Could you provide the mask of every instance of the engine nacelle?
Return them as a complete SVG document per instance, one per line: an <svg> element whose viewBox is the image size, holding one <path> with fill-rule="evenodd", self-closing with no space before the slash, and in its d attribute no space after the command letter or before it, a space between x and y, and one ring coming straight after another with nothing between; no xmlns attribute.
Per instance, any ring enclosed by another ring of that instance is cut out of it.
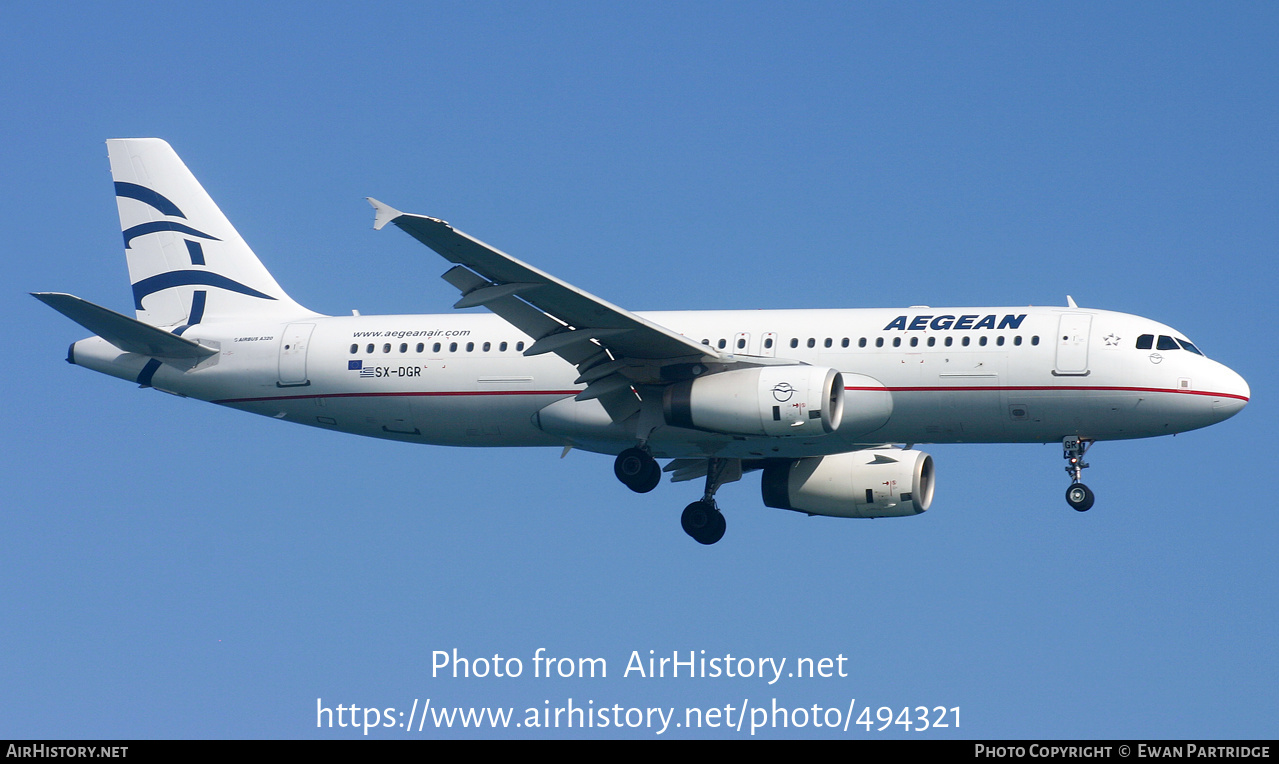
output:
<svg viewBox="0 0 1279 764"><path fill-rule="evenodd" d="M844 406L844 385L841 373L830 368L801 365L784 365L725 371L671 385L664 392L664 411L667 424L680 427L735 434L779 437L824 435L837 429L842 421Z"/></svg>
<svg viewBox="0 0 1279 764"><path fill-rule="evenodd" d="M871 518L915 515L927 511L933 496L935 475L931 456L923 452L896 448L874 448L854 452L793 460L770 461L765 467L762 480L763 501L767 506L829 516Z"/></svg>

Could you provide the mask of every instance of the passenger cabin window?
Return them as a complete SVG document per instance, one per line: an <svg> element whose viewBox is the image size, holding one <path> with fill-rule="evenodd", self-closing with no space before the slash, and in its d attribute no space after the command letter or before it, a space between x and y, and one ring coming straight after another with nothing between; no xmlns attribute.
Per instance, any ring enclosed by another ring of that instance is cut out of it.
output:
<svg viewBox="0 0 1279 764"><path fill-rule="evenodd" d="M771 349L773 346L773 340L771 337L765 339L764 344L765 349Z"/></svg>
<svg viewBox="0 0 1279 764"><path fill-rule="evenodd" d="M848 348L850 344L850 342L849 338L843 338L841 342L841 347L844 348Z"/></svg>
<svg viewBox="0 0 1279 764"><path fill-rule="evenodd" d="M370 344L367 345L366 352L370 354L374 352L374 345L370 343Z"/></svg>
<svg viewBox="0 0 1279 764"><path fill-rule="evenodd" d="M878 337L875 342L876 348L882 348L884 344L884 341L882 337Z"/></svg>
<svg viewBox="0 0 1279 764"><path fill-rule="evenodd" d="M502 341L499 346L499 350L500 352L504 352L506 351L508 347L508 343L506 341Z"/></svg>
<svg viewBox="0 0 1279 764"><path fill-rule="evenodd" d="M423 352L425 347L423 343L417 343L416 347L416 351L417 353L421 353Z"/></svg>
<svg viewBox="0 0 1279 764"><path fill-rule="evenodd" d="M408 349L408 344L406 343L401 343L399 350L400 353L406 353Z"/></svg>
<svg viewBox="0 0 1279 764"><path fill-rule="evenodd" d="M390 343L386 343L383 347L383 353L387 353L391 352L391 345Z"/></svg>
<svg viewBox="0 0 1279 764"><path fill-rule="evenodd" d="M746 347L746 340L743 338L738 338L736 345L737 349L741 350Z"/></svg>
<svg viewBox="0 0 1279 764"><path fill-rule="evenodd" d="M799 342L798 338L792 338L790 345L791 348L797 348Z"/></svg>
<svg viewBox="0 0 1279 764"><path fill-rule="evenodd" d="M864 337L859 339L858 344L859 348L865 348L867 344L867 341Z"/></svg>
<svg viewBox="0 0 1279 764"><path fill-rule="evenodd" d="M355 355L358 351L358 344L352 344L350 347L350 353Z"/></svg>
<svg viewBox="0 0 1279 764"><path fill-rule="evenodd" d="M440 353L442 345L438 342L434 343L432 353Z"/></svg>

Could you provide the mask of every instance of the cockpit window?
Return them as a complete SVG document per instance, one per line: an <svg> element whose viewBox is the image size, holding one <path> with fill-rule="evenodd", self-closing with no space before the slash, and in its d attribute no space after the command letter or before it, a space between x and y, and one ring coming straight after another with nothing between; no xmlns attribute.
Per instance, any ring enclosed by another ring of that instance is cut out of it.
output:
<svg viewBox="0 0 1279 764"><path fill-rule="evenodd" d="M1172 337L1161 335L1158 338L1156 348L1158 350L1176 350L1181 349L1177 343Z"/></svg>
<svg viewBox="0 0 1279 764"><path fill-rule="evenodd" d="M1187 340L1179 338L1177 338L1177 341L1183 349L1198 355L1203 355L1199 349Z"/></svg>
<svg viewBox="0 0 1279 764"><path fill-rule="evenodd" d="M1146 350L1153 348L1154 335L1148 334L1144 334L1139 336L1136 343L1136 348Z"/></svg>

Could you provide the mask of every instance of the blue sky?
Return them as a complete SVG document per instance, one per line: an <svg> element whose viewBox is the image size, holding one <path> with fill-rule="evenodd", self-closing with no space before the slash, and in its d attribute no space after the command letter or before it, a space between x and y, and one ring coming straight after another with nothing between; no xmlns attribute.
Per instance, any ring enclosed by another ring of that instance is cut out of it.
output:
<svg viewBox="0 0 1279 764"><path fill-rule="evenodd" d="M921 733L787 728L758 737L1274 737L1277 697L1273 466L1279 85L1279 12L1273 4L252 3L156 4L7 4L0 13L0 112L5 114L3 317L6 326L4 509L0 514L0 738L359 737L360 729L316 729L316 707L505 706L677 706L960 707L960 727ZM1078 304L1140 314L1170 324L1249 380L1255 400L1232 421L1173 438L1100 444L1089 454L1097 507L1082 516L1066 507L1059 446L933 446L940 482L932 509L919 518L862 521L810 518L763 508L756 477L723 488L729 534L713 549L689 541L677 516L698 489L668 484L639 497L613 479L609 458L576 452L415 447L299 428L145 390L62 363L66 346L84 332L25 293L63 290L126 312L131 304L103 140L144 135L168 139L292 297L326 314L445 312L456 298L439 258L398 232L374 233L364 195L437 217L628 309L841 307ZM799 680L622 678L628 656L651 651L798 659L846 656L848 677ZM431 677L433 650L521 658L525 676L500 679ZM607 679L537 679L530 675L538 647L557 657L606 659ZM378 731L368 737L617 735L619 730ZM669 730L663 737L746 737L723 729Z"/></svg>

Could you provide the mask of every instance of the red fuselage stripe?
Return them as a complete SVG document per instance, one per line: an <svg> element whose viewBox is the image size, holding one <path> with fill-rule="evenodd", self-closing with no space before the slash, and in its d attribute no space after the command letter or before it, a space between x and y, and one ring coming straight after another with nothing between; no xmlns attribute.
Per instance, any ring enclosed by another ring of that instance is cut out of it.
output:
<svg viewBox="0 0 1279 764"><path fill-rule="evenodd" d="M892 392L937 392L970 391L1106 391L1182 394L1232 398L1247 402L1249 398L1241 395L1217 392L1181 389L1114 386L1063 386L922 386L900 387L845 387L850 391L875 391L886 390Z"/></svg>
<svg viewBox="0 0 1279 764"><path fill-rule="evenodd" d="M386 392L368 392L274 396L213 400L212 403L225 404L285 400L297 400L321 398L391 397L434 396L473 396L524 395L533 396L556 395L577 395L582 390L573 389L569 390L537 390L533 391L517 390L461 391Z"/></svg>
<svg viewBox="0 0 1279 764"><path fill-rule="evenodd" d="M1205 391L1158 388L1107 386L914 386L910 387L845 387L846 391L940 392L1003 391L1011 392L1026 391L1105 391L1183 394L1231 398L1249 402L1249 397L1234 394ZM580 393L577 389L563 390L506 390L395 392L370 392L269 396L217 400L213 403L226 404L323 398L383 397L503 396L568 396Z"/></svg>

